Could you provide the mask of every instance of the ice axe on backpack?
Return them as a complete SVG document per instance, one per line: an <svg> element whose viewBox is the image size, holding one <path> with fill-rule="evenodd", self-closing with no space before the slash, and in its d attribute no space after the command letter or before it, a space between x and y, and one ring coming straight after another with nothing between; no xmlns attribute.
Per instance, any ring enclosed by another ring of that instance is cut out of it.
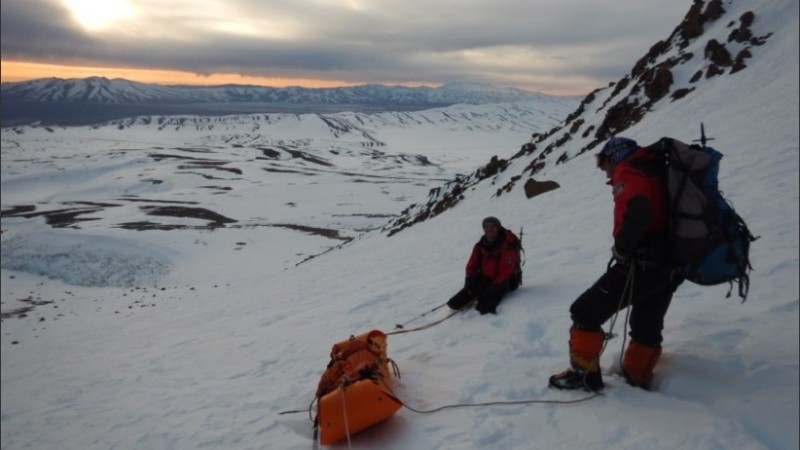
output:
<svg viewBox="0 0 800 450"><path fill-rule="evenodd" d="M693 142L700 142L703 147L705 147L707 141L714 140L714 138L708 138L705 136L704 125L702 121L701 124L701 138L698 140L693 140Z"/></svg>

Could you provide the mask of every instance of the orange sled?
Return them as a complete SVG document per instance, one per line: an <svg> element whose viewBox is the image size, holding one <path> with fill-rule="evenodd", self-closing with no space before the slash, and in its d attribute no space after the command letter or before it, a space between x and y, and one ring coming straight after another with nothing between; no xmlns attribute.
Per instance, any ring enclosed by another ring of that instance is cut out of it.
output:
<svg viewBox="0 0 800 450"><path fill-rule="evenodd" d="M389 384L391 380L388 368L389 360L386 355L386 334L378 330L374 330L335 344L331 352L331 360L319 383L316 395L317 401L317 413L316 424L319 428L321 445L329 445L386 419L395 413L403 405L392 392Z"/></svg>

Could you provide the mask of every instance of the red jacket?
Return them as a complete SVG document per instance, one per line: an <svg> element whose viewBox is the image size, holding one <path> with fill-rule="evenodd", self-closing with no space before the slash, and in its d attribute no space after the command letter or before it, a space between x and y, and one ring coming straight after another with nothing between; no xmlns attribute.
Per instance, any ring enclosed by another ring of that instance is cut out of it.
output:
<svg viewBox="0 0 800 450"><path fill-rule="evenodd" d="M519 240L513 232L505 229L500 229L498 236L498 242L493 245L489 244L485 236L474 246L470 257L466 266L466 273L467 277L480 275L488 279L493 283L500 284L506 282L513 273L516 266L519 261L519 256L517 250L519 246Z"/></svg>
<svg viewBox="0 0 800 450"><path fill-rule="evenodd" d="M666 235L668 223L668 200L662 162L655 160L653 154L644 149L639 149L615 167L610 183L613 189L614 205L614 222L613 233L616 249L625 254L630 254L652 244Z"/></svg>

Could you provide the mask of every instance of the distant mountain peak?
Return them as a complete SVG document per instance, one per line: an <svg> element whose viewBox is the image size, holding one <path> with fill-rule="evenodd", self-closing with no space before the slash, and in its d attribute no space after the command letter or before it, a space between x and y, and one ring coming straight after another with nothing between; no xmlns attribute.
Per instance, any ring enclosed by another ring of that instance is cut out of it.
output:
<svg viewBox="0 0 800 450"><path fill-rule="evenodd" d="M315 105L324 107L326 113L333 109L345 110L355 107L378 111L426 109L462 103L479 105L539 100L548 96L518 89L498 87L482 83L448 83L438 88L394 86L375 84L330 88L312 88L294 87L280 88L232 84L212 86L199 86L146 84L118 78L91 77L82 79L68 79L48 78L22 82L2 84L2 126L11 126L37 122L48 124L72 124L89 110L93 114L91 123L139 115L182 114L216 114L279 112L288 107L304 107L303 113L313 111Z"/></svg>

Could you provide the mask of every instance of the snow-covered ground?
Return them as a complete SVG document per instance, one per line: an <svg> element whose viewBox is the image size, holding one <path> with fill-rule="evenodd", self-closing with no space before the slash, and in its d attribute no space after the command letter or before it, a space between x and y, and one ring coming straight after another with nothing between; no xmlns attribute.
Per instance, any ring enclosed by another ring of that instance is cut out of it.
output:
<svg viewBox="0 0 800 450"><path fill-rule="evenodd" d="M651 393L629 387L617 374L623 337L610 340L601 361L607 388L602 396L576 404L537 403L542 400L573 401L587 394L549 390L547 376L566 368L570 303L604 271L611 243L611 195L589 152L560 165L549 165L535 178L559 182L561 188L528 200L519 187L497 198L490 179L473 187L456 207L389 237L377 228L395 213L420 200L442 179L485 163L488 156L510 157L536 130L504 128L482 132L412 123L391 129L363 123L387 154L427 154L434 166L374 159L350 141L318 146L322 132L312 118L294 119L296 136L279 141L245 142L252 133L203 128L157 128L156 124L92 129L3 131L2 152L2 448L289 449L314 447L308 413L278 414L309 407L333 343L375 328L387 332L444 303L460 286L468 253L480 235L480 219L493 214L514 232L523 229L526 260L523 286L504 300L496 317L464 312L426 330L389 336L388 353L402 371L394 393L412 409L429 410L447 405L532 401L528 404L463 407L423 415L404 408L387 421L352 437L352 448L423 449L623 448L798 449L799 395L798 168L798 6L790 0L755 5L762 29L779 30L744 72L705 81L684 101L662 101L626 134L645 145L664 135L687 141L698 137L700 120L723 154L720 186L759 239L752 246L751 291L746 303L725 296L728 285L704 288L688 283L679 288L666 319L664 348ZM240 221L211 227L206 219L146 215L139 206L199 206ZM36 205L37 210L94 208L64 229L46 225L45 218L6 213L20 205ZM243 173L176 167L190 160L156 159L150 153L211 158ZM279 146L332 160L336 168L288 156ZM116 225L145 220L177 228L137 231ZM257 148L269 146L282 152L276 159L257 160ZM407 327L444 318L443 308L409 323ZM321 229L341 231L341 240L320 233ZM383 183L365 183L366 175L381 175ZM278 224L316 227L317 234ZM623 336L625 323L619 320L614 331Z"/></svg>

